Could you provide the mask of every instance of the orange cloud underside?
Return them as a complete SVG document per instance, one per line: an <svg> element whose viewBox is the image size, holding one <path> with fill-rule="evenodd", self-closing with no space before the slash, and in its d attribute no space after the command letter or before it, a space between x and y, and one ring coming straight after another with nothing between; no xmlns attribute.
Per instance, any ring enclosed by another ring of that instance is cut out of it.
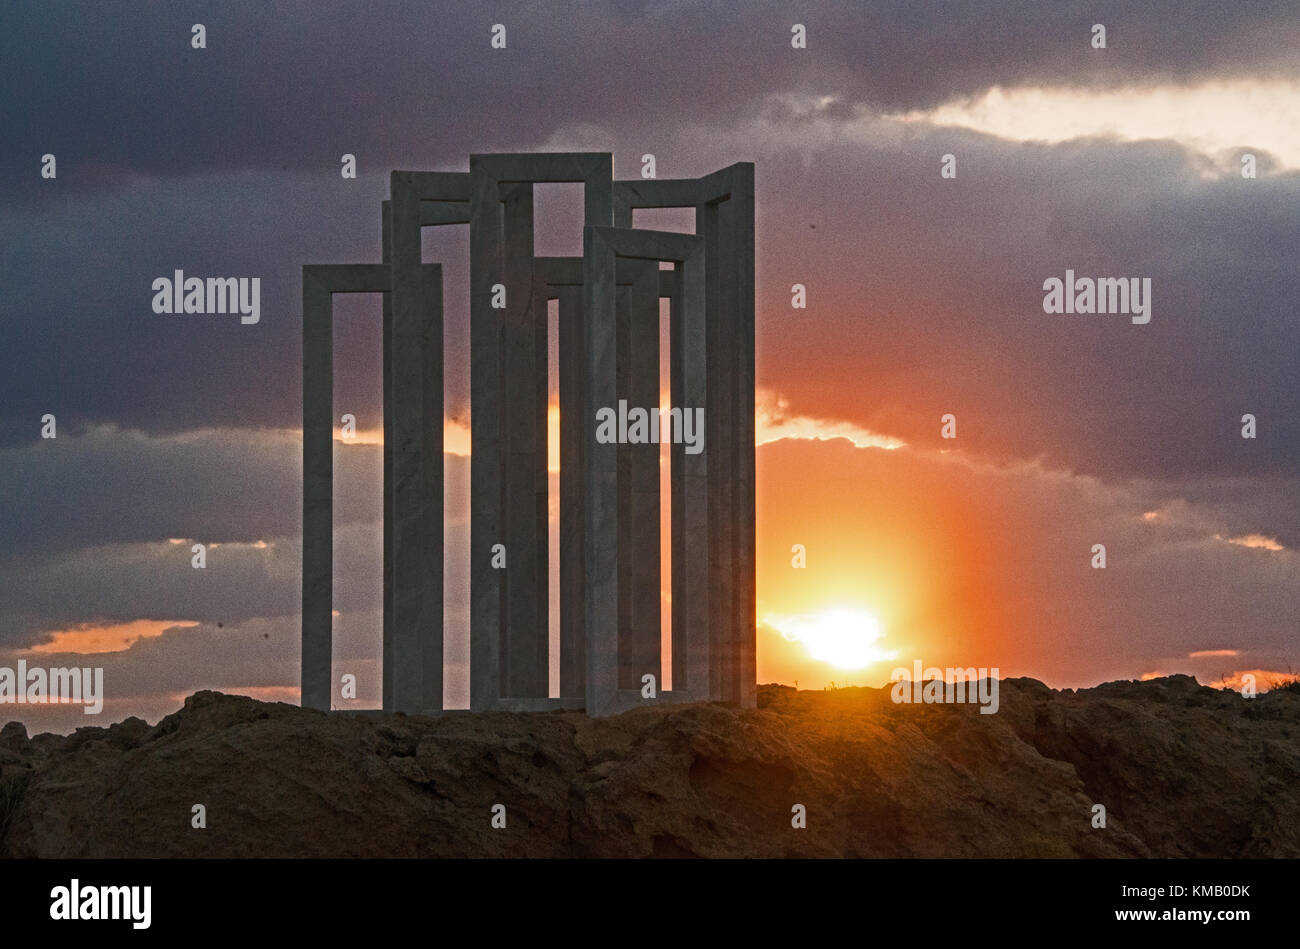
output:
<svg viewBox="0 0 1300 949"><path fill-rule="evenodd" d="M1208 684L1218 687L1224 687L1239 691L1244 685L1244 677L1250 675L1254 677L1254 686L1260 691L1264 691L1285 686L1300 679L1295 673L1264 669L1249 669L1234 672L1227 676L1221 681L1216 681Z"/></svg>
<svg viewBox="0 0 1300 949"><path fill-rule="evenodd" d="M41 654L57 654L62 653L85 654L108 653L124 651L140 640L157 637L169 628L198 626L198 622L179 620L142 620L125 623L104 625L85 624L65 630L53 631L49 642L32 647L31 652Z"/></svg>

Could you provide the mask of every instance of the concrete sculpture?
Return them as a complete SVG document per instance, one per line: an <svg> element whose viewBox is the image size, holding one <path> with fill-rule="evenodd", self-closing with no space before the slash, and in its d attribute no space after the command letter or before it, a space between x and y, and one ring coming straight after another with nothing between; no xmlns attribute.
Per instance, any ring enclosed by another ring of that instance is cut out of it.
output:
<svg viewBox="0 0 1300 949"><path fill-rule="evenodd" d="M615 181L608 152L471 155L469 173L394 171L382 218L383 264L311 265L303 269L304 467L302 705L328 710L331 704L332 462L332 293L371 292L383 294L384 491L383 708L433 714L443 710L443 422L442 269L420 261L421 228L467 224L470 229L471 442L470 703L473 710L583 708L591 715L613 714L642 704L710 700L755 705L754 414L754 165L741 162L700 179ZM703 418L702 441L692 449L678 437L670 450L672 689L660 689L661 582L659 523L659 445L614 443L598 437L598 414L621 405L659 408L659 299L669 300L671 405ZM560 696L550 698L548 630L547 312L550 299L558 300L560 432ZM582 258L534 256L533 184L581 182L585 198ZM637 208L692 208L696 219L695 235L632 228ZM493 567L493 550L507 551L506 568Z"/></svg>

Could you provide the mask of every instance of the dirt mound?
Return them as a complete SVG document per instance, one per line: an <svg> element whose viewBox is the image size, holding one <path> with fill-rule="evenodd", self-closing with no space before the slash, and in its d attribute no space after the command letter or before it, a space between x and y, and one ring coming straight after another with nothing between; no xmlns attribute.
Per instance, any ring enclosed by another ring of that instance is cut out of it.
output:
<svg viewBox="0 0 1300 949"><path fill-rule="evenodd" d="M1282 690L1249 700L1177 677L1058 693L1031 679L1003 680L998 714L980 715L976 705L897 705L883 689L800 692L777 686L762 687L757 711L714 705L649 708L599 721L578 713L453 713L438 717L326 713L209 692L193 694L182 709L152 727L140 720L31 738L15 723L0 731L0 854L13 857L316 856L703 856L992 856L1300 856L1300 695ZM806 808L806 830L791 827L794 805ZM1096 803L1106 805L1106 829L1091 826ZM206 829L191 827L195 804L205 808ZM493 805L504 805L505 828L493 828Z"/></svg>

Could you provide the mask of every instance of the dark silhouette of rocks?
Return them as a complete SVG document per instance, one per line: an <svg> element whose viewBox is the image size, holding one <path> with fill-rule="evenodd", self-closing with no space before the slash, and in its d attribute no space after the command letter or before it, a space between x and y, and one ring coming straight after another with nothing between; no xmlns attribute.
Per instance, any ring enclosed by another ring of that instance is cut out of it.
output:
<svg viewBox="0 0 1300 949"><path fill-rule="evenodd" d="M1300 857L1300 693L1281 689L1250 700L1174 676L1145 682L1116 682L1081 691L1055 691L1032 679L1002 680L1000 712L981 716L976 705L895 705L885 688L806 692L761 686L758 710L707 704L637 710L605 720L578 713L453 713L436 719L384 713L335 714L200 691L154 727L134 717L107 728L82 728L70 736L28 735L14 722L0 731L0 854L11 857L324 856L564 857L568 856L1153 857ZM807 830L790 827L794 804L807 807ZM194 804L206 807L207 829L190 827ZM1091 827L1095 803L1106 805L1107 828ZM506 829L490 824L495 803L506 805Z"/></svg>

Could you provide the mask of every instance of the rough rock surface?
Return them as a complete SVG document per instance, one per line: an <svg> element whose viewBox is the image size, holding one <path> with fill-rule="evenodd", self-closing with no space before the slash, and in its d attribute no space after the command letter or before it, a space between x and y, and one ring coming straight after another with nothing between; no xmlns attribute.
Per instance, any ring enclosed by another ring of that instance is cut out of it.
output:
<svg viewBox="0 0 1300 949"><path fill-rule="evenodd" d="M707 705L644 709L601 721L576 713L456 713L433 718L325 713L200 691L155 727L135 718L107 727L30 738L16 722L0 730L0 855L15 857L307 856L669 857L1300 856L1300 693L1282 690L1250 700L1176 676L1059 693L1032 679L1003 680L998 714L980 716L976 705L896 705L885 688L806 692L762 686L757 711ZM790 827L795 803L807 808L807 829ZM506 805L507 828L492 829L491 808ZM1091 827L1094 802L1107 808L1107 828ZM207 829L190 827L194 804L206 807Z"/></svg>

